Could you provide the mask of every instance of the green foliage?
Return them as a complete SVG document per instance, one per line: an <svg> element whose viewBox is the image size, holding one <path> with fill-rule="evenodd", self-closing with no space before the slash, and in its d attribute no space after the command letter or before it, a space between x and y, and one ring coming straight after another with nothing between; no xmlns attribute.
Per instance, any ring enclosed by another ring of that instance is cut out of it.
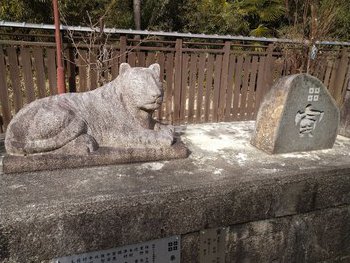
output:
<svg viewBox="0 0 350 263"><path fill-rule="evenodd" d="M193 33L224 34L244 34L249 32L248 26L249 26L247 22L243 20L243 16L239 13L235 6L227 1L221 0L188 0L184 5L182 9L183 11L183 17L184 31L195 32Z"/></svg>
<svg viewBox="0 0 350 263"><path fill-rule="evenodd" d="M285 13L286 10L284 4L284 0L240 0L235 2L235 3L242 13L246 16L252 16L257 18L261 21L266 22L272 22L277 20L282 17Z"/></svg>
<svg viewBox="0 0 350 263"><path fill-rule="evenodd" d="M133 16L132 1L118 0L105 0L106 4L104 9L102 9L103 13L105 16L105 22L107 27L126 28L132 28L134 27ZM94 20L97 21L98 17ZM102 17L102 15L98 16ZM97 1L99 0L94 0Z"/></svg>
<svg viewBox="0 0 350 263"><path fill-rule="evenodd" d="M60 0L60 11L62 16L64 16L65 23L72 25L82 25L89 26L97 23L102 16L106 26L113 27L127 28L131 28L133 25L132 4L129 3L129 1L117 0L82 0L78 1L72 0Z"/></svg>
<svg viewBox="0 0 350 263"><path fill-rule="evenodd" d="M265 26L262 24L260 24L257 28L250 31L250 35L252 36L259 37L263 37L270 34L270 29Z"/></svg>
<svg viewBox="0 0 350 263"><path fill-rule="evenodd" d="M67 24L74 25L90 25L89 20L89 15L92 21L98 21L98 18L103 15L103 11L105 8L108 0L99 0L101 1L87 0L74 1L70 0L60 0L60 11L61 15L65 20Z"/></svg>
<svg viewBox="0 0 350 263"><path fill-rule="evenodd" d="M335 39L349 41L350 37L350 0L310 0L308 1L288 0L288 8L286 15L288 22L285 21L275 28L279 31L279 36L290 38L307 39L314 40Z"/></svg>
<svg viewBox="0 0 350 263"><path fill-rule="evenodd" d="M338 0L338 11L337 11L334 23L334 30L330 33L330 37L332 37L335 39L346 41L350 41L350 1L348 0Z"/></svg>
<svg viewBox="0 0 350 263"><path fill-rule="evenodd" d="M251 29L250 34L254 36L269 36L273 35L273 28L275 27L276 23L280 23L280 19L285 15L286 11L284 4L284 0L238 0L233 2L239 13L243 16L245 20L249 22L250 28Z"/></svg>
<svg viewBox="0 0 350 263"><path fill-rule="evenodd" d="M349 41L350 37L350 0L309 0L305 1L299 0L141 0L141 29L216 34L228 34L262 36L271 36L309 39L313 37L319 39L330 38ZM133 13L133 0L59 0L61 16L66 24L73 25L89 26L92 24L99 25L98 20L102 17L106 27L134 28ZM33 23L53 23L52 6L52 0L0 0L0 20L15 21ZM310 9L311 5L317 6L316 10L312 15ZM311 17L318 17L317 23L312 21Z"/></svg>
<svg viewBox="0 0 350 263"><path fill-rule="evenodd" d="M181 9L183 0L143 0L141 9L142 13L142 28L152 30L175 31L182 31L183 26L182 15L182 11Z"/></svg>
<svg viewBox="0 0 350 263"><path fill-rule="evenodd" d="M32 1L20 0L1 0L0 11L0 20L17 21L23 22L42 23L52 23L53 16L52 14L51 1L47 2L39 1L30 0Z"/></svg>
<svg viewBox="0 0 350 263"><path fill-rule="evenodd" d="M116 0L60 0L59 5L61 16L65 23L72 25L90 26L90 18L93 23L97 23L100 17L104 17L107 26L113 26L123 28L132 28L133 26L132 1ZM44 23L53 24L52 0L1 0L0 11L0 20L15 21L33 23Z"/></svg>

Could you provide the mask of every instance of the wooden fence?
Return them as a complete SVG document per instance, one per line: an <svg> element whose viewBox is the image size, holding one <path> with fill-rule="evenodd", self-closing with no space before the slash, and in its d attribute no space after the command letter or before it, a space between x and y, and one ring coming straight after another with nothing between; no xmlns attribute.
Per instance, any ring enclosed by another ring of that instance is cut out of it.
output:
<svg viewBox="0 0 350 263"><path fill-rule="evenodd" d="M156 62L160 64L164 90L164 102L161 109L156 112L156 117L164 122L178 124L229 121L253 120L264 96L275 80L284 75L296 73L295 61L289 58L281 47L276 44L250 43L241 43L226 41L204 42L182 39L171 40L146 38L141 40L129 39L124 35L109 41L108 45L64 44L64 60L67 89L72 92L81 92L94 89L103 83L117 77L120 63L127 62L132 66L147 66ZM56 94L56 60L54 43L14 41L0 41L0 96L2 123L4 132L12 116L26 104L38 98ZM339 49L320 50L311 73L323 81L338 102L342 100L350 77L349 62L349 55L346 49Z"/></svg>

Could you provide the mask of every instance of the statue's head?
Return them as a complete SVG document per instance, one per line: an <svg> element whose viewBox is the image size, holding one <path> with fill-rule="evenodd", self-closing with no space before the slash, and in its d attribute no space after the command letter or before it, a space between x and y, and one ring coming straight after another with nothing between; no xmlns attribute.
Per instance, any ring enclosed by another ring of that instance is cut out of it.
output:
<svg viewBox="0 0 350 263"><path fill-rule="evenodd" d="M158 108L159 108L163 100L163 92L162 85L160 81L160 68L159 64L153 64L148 67L132 67L126 63L122 63L120 66L119 75L119 79L122 85L122 93L124 102L128 103L137 108L148 112L152 112Z"/></svg>

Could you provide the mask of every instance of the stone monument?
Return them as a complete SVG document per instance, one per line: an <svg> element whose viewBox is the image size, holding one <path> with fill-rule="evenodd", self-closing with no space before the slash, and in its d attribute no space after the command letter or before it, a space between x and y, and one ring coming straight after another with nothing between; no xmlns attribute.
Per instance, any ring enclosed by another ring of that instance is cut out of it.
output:
<svg viewBox="0 0 350 263"><path fill-rule="evenodd" d="M187 153L186 147L174 136L174 126L161 124L153 119L152 114L161 105L163 97L162 85L159 80L160 74L160 68L157 63L145 68L136 67L132 69L129 64L123 62L120 66L119 76L109 83L95 90L83 93L70 93L48 97L34 101L22 109L14 116L7 129L5 143L7 154L4 159L4 172L15 172L66 168L107 164L126 163L140 161L148 161L186 157Z"/></svg>
<svg viewBox="0 0 350 263"><path fill-rule="evenodd" d="M308 74L297 74L280 78L266 96L259 110L257 118L255 130L250 144L264 151L271 154L318 150L323 149L332 148L336 138L338 130L339 118L339 110L336 105L336 103L320 80Z"/></svg>
<svg viewBox="0 0 350 263"><path fill-rule="evenodd" d="M347 95L343 104L341 108L340 117L340 125L339 134L343 136L348 137L350 138L350 92L348 91Z"/></svg>

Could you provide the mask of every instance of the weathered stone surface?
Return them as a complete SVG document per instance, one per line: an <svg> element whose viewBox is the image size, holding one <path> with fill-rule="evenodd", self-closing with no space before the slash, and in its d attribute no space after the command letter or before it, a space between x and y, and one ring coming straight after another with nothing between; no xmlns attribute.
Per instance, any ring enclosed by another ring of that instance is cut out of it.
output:
<svg viewBox="0 0 350 263"><path fill-rule="evenodd" d="M323 210L310 213L296 215L289 217L279 218L248 223L230 227L230 232L228 240L228 253L226 258L226 262L238 263L243 262L272 262L285 263L318 262L333 259L337 257L345 257L350 255L350 206Z"/></svg>
<svg viewBox="0 0 350 263"><path fill-rule="evenodd" d="M285 217L262 220L229 226L229 234L226 237L225 249L226 253L225 262L232 263L250 262L287 263L314 262L349 262L350 256L350 206L333 208ZM199 234L196 232L187 234L182 237L183 245L182 262L199 263L198 256L199 245L198 238Z"/></svg>
<svg viewBox="0 0 350 263"><path fill-rule="evenodd" d="M347 243L340 245L338 237L344 237L346 232L340 236L340 229L346 229L349 224L347 210L350 204L350 139L340 135L332 149L311 152L274 155L265 154L250 145L249 140L253 131L254 122L190 125L182 131L182 138L192 153L188 158L169 161L76 169L0 175L0 262L46 262L57 257L116 247L174 235L182 235L183 262L195 262L198 253L195 249L198 238L197 232L203 229L227 226L233 227L255 221L270 220L265 224L281 226L281 232L288 231L290 225L305 221L306 228L295 229L295 236L311 233L320 246L319 250L329 251L329 257L319 256L327 260L333 257L345 258L349 253ZM312 231L315 223L321 230L323 222L328 222L323 230ZM255 256L261 258L269 252L261 248L261 254ZM346 212L327 213L335 208ZM304 254L317 251L309 248ZM243 253L249 244L247 239L247 246L241 247ZM261 238L260 232L256 231L257 239ZM325 233L333 239L327 241ZM276 233L271 230L271 238ZM302 253L297 246L295 251Z"/></svg>
<svg viewBox="0 0 350 263"><path fill-rule="evenodd" d="M160 74L160 68L158 64L154 64L147 68L132 68L124 62L120 67L119 77L102 87L95 90L83 93L71 93L44 98L31 103L19 111L12 120L7 129L5 141L6 152L10 155L27 155L20 158L11 157L5 164L5 171L18 172L13 166L28 167L22 171L76 167L74 163L66 166L62 166L66 159L76 156L81 165L90 164L96 165L101 164L127 163L134 161L140 161L159 160L169 158L186 157L181 153L175 153L180 147L172 147L174 140L174 128L170 125L165 125L155 121L152 117L153 112L161 105L163 97L162 87L159 80ZM111 161L105 163L102 159L110 159ZM17 164L10 165L10 161ZM113 161L114 156L118 161ZM130 152L138 152L131 155ZM28 162L34 163L28 166Z"/></svg>
<svg viewBox="0 0 350 263"><path fill-rule="evenodd" d="M339 134L348 137L350 137L350 92L348 92L347 96L343 105L342 106L340 116L340 121Z"/></svg>
<svg viewBox="0 0 350 263"><path fill-rule="evenodd" d="M282 78L277 81L265 98L260 108L258 113L255 131L252 138L251 143L258 148L270 154L296 152L308 151L332 148L338 132L339 116L339 111L334 100L320 80L308 74L297 74Z"/></svg>

